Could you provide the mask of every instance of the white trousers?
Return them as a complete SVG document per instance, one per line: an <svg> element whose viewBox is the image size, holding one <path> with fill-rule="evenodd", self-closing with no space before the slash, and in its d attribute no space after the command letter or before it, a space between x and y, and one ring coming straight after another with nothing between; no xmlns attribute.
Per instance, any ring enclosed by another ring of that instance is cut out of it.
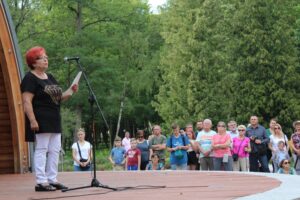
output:
<svg viewBox="0 0 300 200"><path fill-rule="evenodd" d="M53 183L58 182L57 180L58 168L59 154L61 147L61 133L43 133L39 134L36 134L36 144L34 156L34 162L36 177L36 182L37 184L48 183Z"/></svg>

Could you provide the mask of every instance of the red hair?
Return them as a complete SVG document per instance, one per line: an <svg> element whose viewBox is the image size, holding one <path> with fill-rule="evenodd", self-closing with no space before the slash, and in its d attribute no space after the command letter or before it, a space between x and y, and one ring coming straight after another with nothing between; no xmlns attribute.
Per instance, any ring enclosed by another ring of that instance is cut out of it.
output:
<svg viewBox="0 0 300 200"><path fill-rule="evenodd" d="M36 47L33 47L27 51L25 57L26 55L26 62L28 66L30 69L34 69L33 63L34 65L38 57L47 52L46 51L43 47L38 46L34 46Z"/></svg>

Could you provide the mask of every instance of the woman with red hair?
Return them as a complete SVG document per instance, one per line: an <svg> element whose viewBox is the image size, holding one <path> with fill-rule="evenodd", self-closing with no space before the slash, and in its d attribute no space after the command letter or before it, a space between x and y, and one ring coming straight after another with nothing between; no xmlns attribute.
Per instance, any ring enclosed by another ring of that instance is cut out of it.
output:
<svg viewBox="0 0 300 200"><path fill-rule="evenodd" d="M26 54L26 60L27 64L30 69L22 80L21 87L24 110L26 118L25 125L25 135L26 141L35 141L36 143L34 155L34 165L36 176L36 182L35 191L54 191L57 189L67 189L67 187L57 181L59 153L61 148L61 124L60 105L63 100L67 100L72 94L72 93L77 91L77 84L72 88L72 92L62 92L62 88L58 84L54 77L50 74L46 72L48 68L48 58L45 49L42 47L37 46L28 50Z"/></svg>

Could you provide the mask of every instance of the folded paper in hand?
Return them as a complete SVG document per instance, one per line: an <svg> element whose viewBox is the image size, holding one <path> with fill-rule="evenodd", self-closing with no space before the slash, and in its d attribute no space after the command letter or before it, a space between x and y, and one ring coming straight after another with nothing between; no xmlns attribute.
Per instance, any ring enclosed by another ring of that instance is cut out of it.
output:
<svg viewBox="0 0 300 200"><path fill-rule="evenodd" d="M73 93L72 86L77 85L78 85L82 74L82 71L78 72L78 73L74 79L70 87L67 89L66 94L68 95L72 95Z"/></svg>

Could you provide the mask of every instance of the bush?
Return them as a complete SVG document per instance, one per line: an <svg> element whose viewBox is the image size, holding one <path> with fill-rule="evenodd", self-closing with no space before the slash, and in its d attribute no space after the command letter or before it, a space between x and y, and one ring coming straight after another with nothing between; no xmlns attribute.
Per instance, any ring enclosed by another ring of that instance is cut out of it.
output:
<svg viewBox="0 0 300 200"><path fill-rule="evenodd" d="M110 151L109 149L103 149L101 150L96 150L96 169L99 171L105 171L112 170L112 168L111 164L108 159ZM73 166L72 151L68 150L69 151L66 151L64 156L61 155L60 158L59 167L59 171L73 171Z"/></svg>

